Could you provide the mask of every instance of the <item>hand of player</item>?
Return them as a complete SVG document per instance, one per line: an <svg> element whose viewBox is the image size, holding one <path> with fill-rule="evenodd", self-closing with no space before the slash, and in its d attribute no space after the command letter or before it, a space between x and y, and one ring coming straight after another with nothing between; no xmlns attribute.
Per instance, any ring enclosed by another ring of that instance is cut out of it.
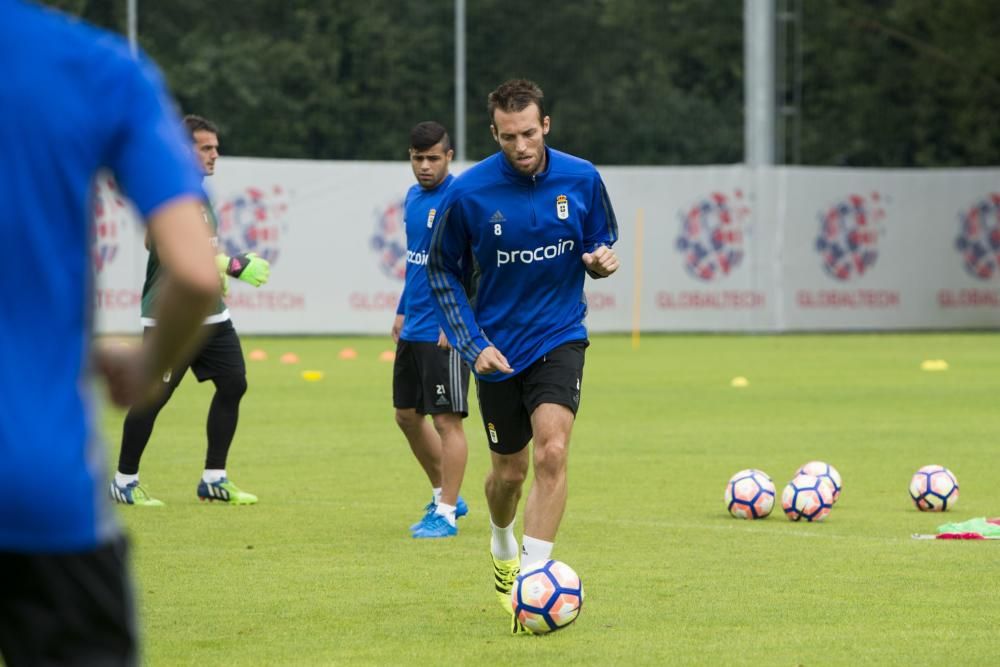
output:
<svg viewBox="0 0 1000 667"><path fill-rule="evenodd" d="M481 375L485 375L495 372L501 372L507 374L515 372L509 365L505 357L501 354L497 348L491 345L484 349L475 360L475 371Z"/></svg>
<svg viewBox="0 0 1000 667"><path fill-rule="evenodd" d="M449 341L443 329L439 329L439 337L437 343L438 347L444 350L450 350L451 346Z"/></svg>
<svg viewBox="0 0 1000 667"><path fill-rule="evenodd" d="M391 330L391 336L394 342L398 344L400 335L402 330L405 318L404 314L397 314L394 319L394 321Z"/></svg>
<svg viewBox="0 0 1000 667"><path fill-rule="evenodd" d="M605 246L600 246L592 253L583 253L582 260L588 271L595 273L603 277L607 277L616 271L620 267L620 263L615 253L612 248Z"/></svg>
<svg viewBox="0 0 1000 667"><path fill-rule="evenodd" d="M221 254L216 256L217 266L228 275L239 279L255 287L265 284L269 279L269 263L254 252L230 257Z"/></svg>
<svg viewBox="0 0 1000 667"><path fill-rule="evenodd" d="M152 402L162 389L162 383L151 377L150 372L146 365L146 358L142 348L119 343L100 342L96 345L92 355L94 367L106 380L108 391L112 402L119 407L128 407L134 404L144 404Z"/></svg>

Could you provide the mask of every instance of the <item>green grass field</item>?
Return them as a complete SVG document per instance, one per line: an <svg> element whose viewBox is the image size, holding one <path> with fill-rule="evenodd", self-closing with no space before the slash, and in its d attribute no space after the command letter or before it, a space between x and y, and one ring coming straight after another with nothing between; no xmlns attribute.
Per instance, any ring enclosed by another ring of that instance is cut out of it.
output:
<svg viewBox="0 0 1000 667"><path fill-rule="evenodd" d="M477 411L466 421L471 453L463 493L471 508L456 539L412 541L407 530L430 495L428 485L392 418L390 364L377 359L391 345L388 338L244 338L244 350L264 349L270 360L248 363L249 385L228 469L233 480L262 499L255 507L204 505L194 497L204 458L204 421L212 389L187 378L161 416L142 464L142 480L166 508L124 508L120 512L131 534L146 661L152 665L638 665L687 664L832 665L995 665L1000 612L1000 542L913 541L909 534L932 532L943 521L1000 515L998 468L1000 346L991 334L914 335L698 336L645 337L636 351L627 336L596 336L588 353L582 404L571 447L569 504L553 554L579 571L588 597L577 623L548 637L512 637L494 600L488 552L489 528L481 487L489 457ZM813 458L829 461L843 474L844 494L825 523L787 522L780 510L762 522L730 519L721 500L728 476L745 467L763 468L781 489L799 465ZM961 483L961 501L946 515L919 513L906 494L911 473L930 462L949 466ZM108 409L103 424L115 458L123 413ZM947 372L920 371L924 359L947 359ZM299 376L306 368L325 372L321 382L306 382ZM277 362L289 350L301 356L297 366ZM745 389L730 388L730 379L741 374L750 380ZM358 350L354 361L337 357L345 346Z"/></svg>

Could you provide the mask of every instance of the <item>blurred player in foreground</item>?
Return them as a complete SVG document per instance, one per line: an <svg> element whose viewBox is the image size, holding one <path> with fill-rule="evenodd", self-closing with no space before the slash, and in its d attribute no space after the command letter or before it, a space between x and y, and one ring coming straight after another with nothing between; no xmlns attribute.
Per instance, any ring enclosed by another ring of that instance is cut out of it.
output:
<svg viewBox="0 0 1000 667"><path fill-rule="evenodd" d="M485 483L492 528L491 548L496 594L511 618L514 634L526 632L512 615L509 593L520 568L549 558L566 503L568 448L581 393L585 352L587 347L585 277L603 278L617 271L620 262L611 247L618 237L617 222L601 177L591 163L545 146L551 118L545 114L542 89L529 80L511 80L498 87L487 98L491 131L501 150L460 175L445 194L429 251L428 274L441 322L452 343L475 370L480 407L493 462ZM513 526L525 478L533 461L534 480L526 501L520 562ZM464 286L471 278L477 281L471 292ZM526 445L534 440L533 457Z"/></svg>
<svg viewBox="0 0 1000 667"><path fill-rule="evenodd" d="M393 374L393 400L396 422L406 437L413 453L429 478L433 495L422 519L410 529L414 538L442 538L457 535L456 519L468 513L468 507L459 495L467 460L467 444L461 420L468 415L469 369L456 350L450 347L438 324L426 275L427 250L441 197L454 179L448 171L454 153L446 128L436 121L418 123L411 131L409 152L412 170L417 181L406 194L404 219L407 241L407 259L405 283L392 329L392 336L397 345ZM424 418L431 414L433 426Z"/></svg>
<svg viewBox="0 0 1000 667"><path fill-rule="evenodd" d="M168 401L190 367L200 383L210 379L216 387L207 418L207 451L204 472L197 488L199 499L243 505L257 503L257 497L240 489L228 479L225 469L229 450L237 427L240 402L247 389L245 362L239 339L224 301L220 298L211 314L204 321L206 332L204 344L189 363L178 364L163 375L164 391L160 400L149 406L132 408L125 418L117 472L109 486L111 498L122 505L161 506L161 501L151 497L139 483L139 467L142 454L150 439L157 416ZM257 287L269 280L268 262L252 253L234 257L218 254L216 258L223 294L227 293L229 277L235 277ZM213 176L219 152L218 128L213 123L194 114L184 118L199 163L205 176ZM164 274L156 244L148 243L149 255L141 305L144 336L152 335L160 321L154 314ZM202 213L216 235L218 223L210 204L206 201ZM213 237L212 246L218 247L217 238Z"/></svg>
<svg viewBox="0 0 1000 667"><path fill-rule="evenodd" d="M97 429L90 365L106 378L112 400L120 406L151 396L163 372L191 351L200 323L218 294L218 278L201 209L203 194L199 176L157 71L144 57L134 61L124 40L50 10L7 0L0 2L0 69L5 75L0 94L0 235L9 251L0 265L0 397L0 655L9 667L44 665L133 665L139 662L134 607L124 537L104 493L105 450ZM161 291L158 314L165 323L140 348L92 347L91 199L98 170L109 168L148 222L148 232L170 274Z"/></svg>

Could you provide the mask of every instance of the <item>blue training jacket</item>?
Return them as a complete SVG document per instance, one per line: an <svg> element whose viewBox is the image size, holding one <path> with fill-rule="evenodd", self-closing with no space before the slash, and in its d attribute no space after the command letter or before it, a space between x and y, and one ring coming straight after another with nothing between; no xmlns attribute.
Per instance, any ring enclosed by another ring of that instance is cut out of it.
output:
<svg viewBox="0 0 1000 667"><path fill-rule="evenodd" d="M492 344L506 357L515 375L562 343L588 338L584 321L587 311L584 289L586 270L581 254L617 242L618 225L602 179L592 163L547 147L546 170L529 178L516 171L500 151L459 176L445 194L431 241L427 271L439 320L450 341L472 367L482 350ZM502 381L513 376L497 373L478 377L485 381Z"/></svg>
<svg viewBox="0 0 1000 667"><path fill-rule="evenodd" d="M426 266L430 241L441 198L455 178L449 173L436 187L427 190L417 183L408 190L404 206L404 220L407 242L407 258L405 282L397 312L405 317L400 339L416 342L438 342L439 326L434 310L433 300L426 273Z"/></svg>
<svg viewBox="0 0 1000 667"><path fill-rule="evenodd" d="M0 144L0 234L6 250L0 271L0 552L54 552L87 551L121 533L105 484L108 461L101 442L88 371L92 293L91 214L95 174L102 168L109 169L145 217L177 197L203 197L201 177L186 134L168 99L160 76L142 54L133 59L125 40L54 11L19 2L0 0Z"/></svg>

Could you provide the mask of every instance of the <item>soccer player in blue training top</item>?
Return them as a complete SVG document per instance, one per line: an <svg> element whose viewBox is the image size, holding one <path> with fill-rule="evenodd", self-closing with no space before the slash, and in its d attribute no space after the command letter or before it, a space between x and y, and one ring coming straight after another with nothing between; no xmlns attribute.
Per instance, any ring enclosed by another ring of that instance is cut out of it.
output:
<svg viewBox="0 0 1000 667"><path fill-rule="evenodd" d="M237 426L240 401L247 388L245 363L239 339L224 301L219 298L211 315L205 319L206 332L204 344L189 362L178 364L163 375L164 393L153 405L131 408L125 417L117 472L109 485L110 497L118 503L145 506L163 506L161 501L151 497L139 483L140 459L151 436L156 418L190 367L200 383L211 379L215 388L207 419L207 452L203 474L196 490L199 499L237 504L254 504L258 497L239 488L226 476L227 457ZM228 291L228 277L233 276L258 288L269 279L269 266L266 260L251 253L230 258L223 254L215 255L224 294ZM205 176L213 176L219 152L218 130L215 124L199 116L189 115L183 119L192 140L195 154ZM141 311L144 336L150 335L159 324L154 312L159 298L160 285L164 277L155 243L147 243L149 251L145 281L142 293ZM213 233L217 233L218 223L210 204L206 202L202 212ZM218 247L217 238L213 236L212 245Z"/></svg>
<svg viewBox="0 0 1000 667"><path fill-rule="evenodd" d="M127 565L126 542L105 491L105 454L90 376L91 363L106 377L112 399L121 406L158 388L160 374L189 352L220 287L200 204L204 196L198 172L158 72L143 55L134 60L124 40L53 11L26 3L1 0L0 9L0 177L0 237L8 250L0 266L0 440L0 662L12 667L43 665L137 665L139 661L134 603ZM159 313L165 324L140 347L92 346L91 200L98 171L108 168L148 222L148 231L172 277L160 293Z"/></svg>
<svg viewBox="0 0 1000 667"><path fill-rule="evenodd" d="M407 242L407 259L405 283L391 333L397 345L393 374L393 401L396 421L406 437L413 453L430 481L433 495L422 519L411 527L413 538L440 538L457 535L456 519L468 513L468 508L459 494L467 459L467 444L461 420L468 415L467 397L469 382L469 369L456 350L451 348L438 324L426 275L427 250L441 197L455 178L448 173L454 152L445 127L436 121L418 123L411 131L409 152L412 170L417 181L406 194L404 219ZM432 416L433 428L425 418L427 414Z"/></svg>
<svg viewBox="0 0 1000 667"><path fill-rule="evenodd" d="M439 318L450 340L475 371L479 402L493 462L485 483L492 528L491 548L497 596L505 610L511 614L510 591L520 568L549 558L566 503L568 443L580 399L587 335L584 321L587 311L584 289L585 277L604 278L619 269L619 261L611 246L619 238L616 219L601 177L591 163L545 146L551 122L544 109L542 91L534 82L517 79L503 83L487 97L491 131L501 150L459 176L445 195L429 249L428 274ZM533 460L534 480L525 505L520 562L513 526L527 471ZM527 631L513 618L512 631L517 634ZM533 439L533 458L526 446Z"/></svg>

